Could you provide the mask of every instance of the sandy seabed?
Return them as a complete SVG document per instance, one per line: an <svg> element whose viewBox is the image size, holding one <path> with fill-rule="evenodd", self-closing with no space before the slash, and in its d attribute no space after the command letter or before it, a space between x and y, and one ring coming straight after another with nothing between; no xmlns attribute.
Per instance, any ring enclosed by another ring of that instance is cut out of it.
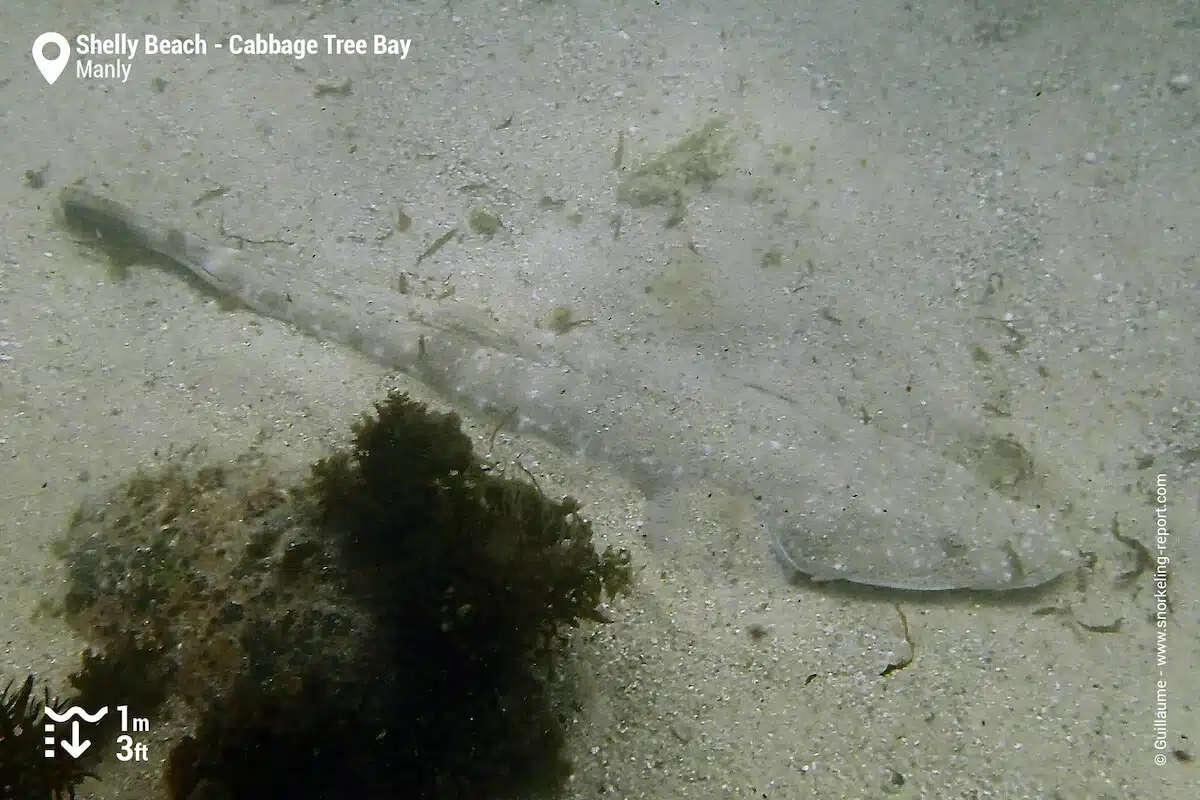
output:
<svg viewBox="0 0 1200 800"><path fill-rule="evenodd" d="M4 174L0 184L0 457L0 610L6 622L0 677L35 673L57 686L86 644L38 607L61 593L62 572L49 548L81 500L197 441L218 459L254 444L296 465L320 456L389 385L424 392L354 354L246 313L229 313L165 270L135 268L121 281L55 221L56 189L80 179L177 224L293 260L309 279L363 302L394 302L399 288L487 310L504 326L536 335L557 306L595 321L581 338L637 359L685 353L749 384L784 387L795 403L823 407L840 394L889 412L908 374L955 410L979 414L1026 446L1067 518L1084 569L1042 592L1012 596L899 594L792 585L740 505L696 487L671 534L645 535L646 504L618 472L504 433L494 447L555 489L583 499L604 542L631 548L642 568L636 593L614 610L616 623L577 637L583 700L572 735L573 797L710 797L1151 798L1196 796L1197 648L1194 463L1200 444L1195 208L1200 204L1197 63L1200 23L1189 4L571 3L254 3L231 14L216 2L14 5L1 12ZM679 203L638 208L617 196L622 177L718 117L736 136L720 175L699 177ZM42 32L204 38L207 55L93 56L123 78L79 79L72 64L52 87L33 72L29 45ZM408 55L236 55L213 46L234 34L295 39L409 39ZM148 798L172 732L151 730L148 764L112 764L85 797ZM845 360L820 372L801 343L831 317L846 323ZM1140 546L1165 565L1170 607L1160 628L1157 569L1125 581ZM790 350L768 347L763 331L795 333ZM482 448L492 425L473 421Z"/></svg>

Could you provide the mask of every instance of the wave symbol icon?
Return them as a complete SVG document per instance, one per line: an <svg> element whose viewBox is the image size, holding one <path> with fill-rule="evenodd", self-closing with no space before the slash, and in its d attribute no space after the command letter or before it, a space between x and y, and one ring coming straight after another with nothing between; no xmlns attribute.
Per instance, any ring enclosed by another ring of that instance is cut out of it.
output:
<svg viewBox="0 0 1200 800"><path fill-rule="evenodd" d="M93 724L100 721L107 714L108 706L102 707L96 712L90 715L82 708L78 706L72 706L62 713L57 712L48 705L44 709L47 717L58 723L66 722L77 716L88 723Z"/></svg>

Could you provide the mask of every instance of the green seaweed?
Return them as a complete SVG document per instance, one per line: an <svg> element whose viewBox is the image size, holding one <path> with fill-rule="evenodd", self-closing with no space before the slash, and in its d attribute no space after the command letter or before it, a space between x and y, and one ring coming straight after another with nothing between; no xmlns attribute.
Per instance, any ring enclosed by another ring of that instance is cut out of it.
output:
<svg viewBox="0 0 1200 800"><path fill-rule="evenodd" d="M595 323L592 319L577 319L569 306L559 306L552 309L547 316L546 327L557 335L565 335L577 327Z"/></svg>
<svg viewBox="0 0 1200 800"><path fill-rule="evenodd" d="M709 191L717 181L725 175L733 157L733 138L725 121L715 117L698 130L687 135L672 147L633 170L619 183L617 190L617 200L635 208L657 206L669 208L668 224L677 224L683 218L689 193L694 190Z"/></svg>
<svg viewBox="0 0 1200 800"><path fill-rule="evenodd" d="M418 266L427 259L432 257L448 244L458 232L457 226L447 231L436 239L424 250L418 256L414 264Z"/></svg>
<svg viewBox="0 0 1200 800"><path fill-rule="evenodd" d="M476 209L471 212L468 221L469 228L473 232L490 238L502 230L503 230L503 224L500 217L482 209Z"/></svg>

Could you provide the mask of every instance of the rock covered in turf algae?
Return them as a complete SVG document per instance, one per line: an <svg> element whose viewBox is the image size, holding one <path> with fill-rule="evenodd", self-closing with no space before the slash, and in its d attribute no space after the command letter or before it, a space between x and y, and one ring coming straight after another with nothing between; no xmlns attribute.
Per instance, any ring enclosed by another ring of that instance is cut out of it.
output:
<svg viewBox="0 0 1200 800"><path fill-rule="evenodd" d="M603 621L602 602L629 590L632 572L626 551L595 551L590 524L578 516L574 500L551 501L534 484L489 470L478 461L456 415L436 414L401 394L393 394L355 426L351 446L314 465L311 476L287 491L259 459L245 459L229 467L196 469L177 464L131 481L117 496L79 512L63 551L70 567L67 616L104 645L135 635L143 649L164 660L158 672L195 717L193 733L173 747L165 778L173 799L325 796L496 797L557 792L569 771L563 755L564 732L550 695L554 663L564 656L567 631L585 621Z"/></svg>

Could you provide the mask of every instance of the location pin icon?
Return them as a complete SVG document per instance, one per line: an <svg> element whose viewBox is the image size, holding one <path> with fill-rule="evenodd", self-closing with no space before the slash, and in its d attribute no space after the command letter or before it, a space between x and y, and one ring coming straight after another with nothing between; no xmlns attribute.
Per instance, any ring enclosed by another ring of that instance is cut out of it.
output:
<svg viewBox="0 0 1200 800"><path fill-rule="evenodd" d="M68 63L70 56L69 44L66 38L57 32L46 32L37 37L33 45L32 54L36 66L48 83L52 85L60 76ZM58 47L58 54L53 58L47 58L43 52L47 44L52 43Z"/></svg>

